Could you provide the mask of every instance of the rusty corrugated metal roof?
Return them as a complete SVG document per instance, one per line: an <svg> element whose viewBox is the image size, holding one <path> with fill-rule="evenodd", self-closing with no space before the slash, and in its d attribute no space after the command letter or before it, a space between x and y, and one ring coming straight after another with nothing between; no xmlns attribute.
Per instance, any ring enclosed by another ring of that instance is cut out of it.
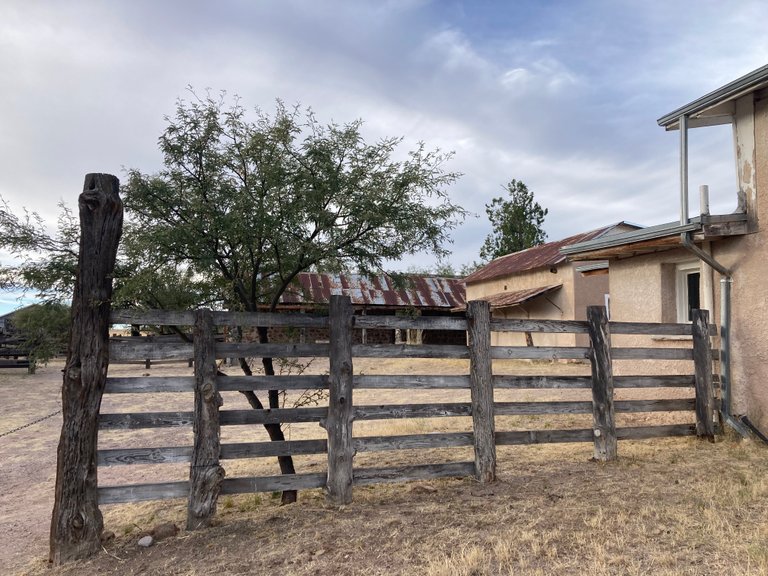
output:
<svg viewBox="0 0 768 576"><path fill-rule="evenodd" d="M561 249L572 244L589 241L606 235L622 226L628 228L640 228L638 226L624 222L615 224L569 237L560 240L547 243L524 250L500 257L466 277L464 280L467 284L484 281L498 277L514 274L538 268L555 266L565 261L565 256L561 253Z"/></svg>
<svg viewBox="0 0 768 576"><path fill-rule="evenodd" d="M346 295L351 298L353 305L364 306L407 307L445 309L457 308L464 305L466 301L465 287L462 279L426 276L404 275L399 282L386 275L367 276L356 274L334 274L305 272L298 275L296 286L288 290L281 299L281 303L286 305L317 304L324 305L329 303L331 295Z"/></svg>
<svg viewBox="0 0 768 576"><path fill-rule="evenodd" d="M562 287L562 283L557 284L513 291L503 292L481 297L480 300L484 300L489 302L492 310L517 306L535 298L556 290ZM461 306L454 311L462 311L466 309L466 306Z"/></svg>

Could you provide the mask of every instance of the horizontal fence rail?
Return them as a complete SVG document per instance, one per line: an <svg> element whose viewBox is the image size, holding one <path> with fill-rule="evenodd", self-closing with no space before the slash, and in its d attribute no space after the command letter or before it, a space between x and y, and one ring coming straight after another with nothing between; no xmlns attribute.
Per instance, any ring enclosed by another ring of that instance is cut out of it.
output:
<svg viewBox="0 0 768 576"><path fill-rule="evenodd" d="M208 361L245 357L306 358L348 354L348 364L332 361L331 374L270 376L213 374L208 383L216 393L319 390L331 392L330 404L314 407L216 410L216 432L220 426L308 424L326 427L326 439L217 443L214 465L236 459L326 455L328 468L318 472L246 477L222 477L215 485L218 494L283 491L327 487L330 500L347 501L354 486L432 478L474 476L486 482L495 477L496 446L517 446L550 443L593 442L597 459L611 459L611 444L619 440L636 440L697 435L707 437L714 433L712 361L718 359L709 339L718 332L699 312L693 324L658 324L603 321L598 335L588 321L512 320L483 316L484 303L472 303L466 318L352 315L348 306L346 319L336 317L340 304L336 296L327 317L307 314L207 312L218 335L209 337ZM163 338L119 338L110 343L111 361L186 360L200 356L198 337L187 343ZM442 375L398 374L376 375L352 374L353 358L457 359L468 361L467 373ZM468 331L468 344L360 344L347 337L346 352L339 352L339 330L435 330ZM353 466L352 455L401 450L429 450L439 448L473 448L475 462L422 463L411 466L361 468ZM104 467L133 465L190 464L195 461L196 447L182 446L113 448L98 450L98 465ZM352 436L352 423L376 420L462 418L472 422L471 430L383 436ZM103 413L98 418L101 431L196 427L197 411L191 410L135 413ZM185 393L203 395L196 376L107 377L105 394ZM100 504L174 498L199 499L189 481L99 487ZM470 390L472 401L365 405L353 401L352 390L441 390ZM329 331L326 343L228 342L223 334L237 326ZM490 346L482 336L493 333L588 334L590 346ZM592 414L593 428L521 430L496 430L496 417L532 417ZM560 375L554 363L542 374L493 374L492 362L505 360L589 362L593 375ZM199 312L112 311L112 323L148 326L196 327ZM611 362L626 360L691 362L689 375L612 375ZM493 390L592 390L593 399L573 400L499 401L493 399ZM692 423L616 427L614 414L690 412ZM678 347L611 347L610 334L690 337L691 346L679 341ZM613 400L613 389L690 389L696 397ZM351 456L337 459L337 451Z"/></svg>

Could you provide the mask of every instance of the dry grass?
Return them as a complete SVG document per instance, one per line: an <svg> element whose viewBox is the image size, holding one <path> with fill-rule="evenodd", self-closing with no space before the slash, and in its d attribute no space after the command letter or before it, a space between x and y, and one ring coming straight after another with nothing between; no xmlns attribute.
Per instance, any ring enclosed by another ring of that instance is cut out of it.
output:
<svg viewBox="0 0 768 576"><path fill-rule="evenodd" d="M436 481L356 488L354 504L341 508L328 507L320 490L305 491L297 504L280 508L278 498L270 494L231 496L220 499L217 527L197 532L183 532L146 550L135 546L139 533L168 520L184 526L185 501L164 501L104 507L105 528L116 532L116 539L92 560L50 570L43 560L46 542L36 542L26 562L14 561L7 573L32 576L73 576L81 573L199 575L207 574L372 575L395 574L455 575L560 574L598 575L619 574L768 574L768 455L764 446L728 438L712 444L691 439L669 439L619 443L620 460L606 465L589 461L593 451L588 444L498 447L498 482L482 486L470 479ZM441 430L469 430L472 424L465 418L356 423L356 435L401 434ZM441 449L429 453L408 451L358 455L355 464L376 466L472 459L471 449ZM183 479L187 472L185 466L117 467L100 471L101 482L135 482ZM418 391L397 399L382 391L356 392L356 402L371 403L463 401L454 391ZM21 383L0 379L0 402L20 408L45 391L39 407L47 407L53 386L24 389L26 402L11 399ZM109 410L177 408L157 405L163 395L125 396L106 399ZM275 473L278 467L270 460L227 461L228 476ZM186 433L172 430L167 438L152 432L131 443L186 443ZM262 432L245 427L231 427L229 441L262 440ZM323 470L325 460L320 456L296 459L301 472ZM322 437L318 425L290 427L292 438ZM403 372L403 366L377 362L363 368L366 373ZM516 373L541 373L544 366L518 363L504 368ZM537 427L583 426L574 416L572 421L540 420ZM18 513L13 493L0 500L4 515ZM6 441L0 444L0 457L26 458ZM31 431L23 445L42 462L33 445L44 441ZM507 418L497 427L530 427L530 420ZM126 436L102 437L104 445L124 445ZM225 396L226 408L241 407L238 394ZM32 497L29 484L17 486L17 496ZM564 369L579 374L584 365L566 365ZM6 548L16 545L15 532L11 529ZM430 368L414 365L406 368L413 373ZM178 398L180 409L190 409L186 399ZM444 369L457 372L464 367L456 365Z"/></svg>

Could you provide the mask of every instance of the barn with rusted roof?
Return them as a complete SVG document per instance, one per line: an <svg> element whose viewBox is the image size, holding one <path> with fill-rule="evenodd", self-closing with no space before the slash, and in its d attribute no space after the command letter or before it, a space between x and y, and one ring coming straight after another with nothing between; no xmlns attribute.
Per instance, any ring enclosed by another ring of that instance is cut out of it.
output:
<svg viewBox="0 0 768 576"><path fill-rule="evenodd" d="M398 275L388 275L336 274L305 272L298 275L294 284L282 297L280 306L282 310L294 309L312 313L322 313L329 303L332 295L350 296L356 315L391 315L454 316L463 314L460 310L465 306L465 287L461 278L455 278L408 274ZM356 331L356 338L365 343L389 343L402 342L432 344L465 344L465 333L458 331L430 330L426 331L405 331L377 329ZM327 339L327 333L319 332L305 334L305 341L315 341Z"/></svg>

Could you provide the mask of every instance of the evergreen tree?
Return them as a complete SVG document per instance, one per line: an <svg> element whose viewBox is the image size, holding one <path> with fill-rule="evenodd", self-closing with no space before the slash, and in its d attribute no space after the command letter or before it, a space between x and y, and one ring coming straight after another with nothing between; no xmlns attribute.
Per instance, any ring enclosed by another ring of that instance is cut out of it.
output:
<svg viewBox="0 0 768 576"><path fill-rule="evenodd" d="M480 256L485 262L499 257L541 244L545 241L547 236L542 227L543 222L548 210L535 201L533 193L524 183L513 179L506 186L510 197L507 201L502 197L495 197L490 204L486 204L486 212L493 229L492 233L488 235L480 251Z"/></svg>

